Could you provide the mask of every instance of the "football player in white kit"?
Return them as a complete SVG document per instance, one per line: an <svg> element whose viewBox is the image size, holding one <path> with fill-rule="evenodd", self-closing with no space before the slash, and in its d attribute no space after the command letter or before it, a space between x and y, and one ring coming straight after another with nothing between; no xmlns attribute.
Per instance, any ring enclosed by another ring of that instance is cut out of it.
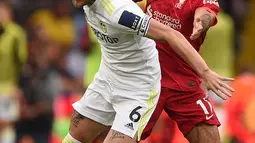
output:
<svg viewBox="0 0 255 143"><path fill-rule="evenodd" d="M90 143L102 132L109 126L112 126L104 142L107 143L136 143L153 112L156 106L160 92L160 82L161 76L157 50L154 41L145 37L149 37L155 40L164 40L173 46L178 54L190 64L194 69L205 81L206 86L213 90L220 90L231 89L228 85L223 82L230 79L221 77L209 69L205 62L181 34L167 26L163 25L144 14L142 10L131 0L72 0L75 6L84 8L86 20L93 30L101 45L102 57L101 64L99 70L95 76L93 81L89 86L82 99L73 104L75 110L73 114L69 132L62 143Z"/></svg>

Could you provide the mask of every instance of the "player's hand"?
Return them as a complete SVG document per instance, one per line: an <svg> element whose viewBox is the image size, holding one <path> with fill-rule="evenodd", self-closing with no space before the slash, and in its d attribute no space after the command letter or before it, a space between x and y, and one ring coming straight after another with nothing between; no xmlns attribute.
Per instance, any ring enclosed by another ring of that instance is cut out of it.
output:
<svg viewBox="0 0 255 143"><path fill-rule="evenodd" d="M193 23L193 31L190 37L191 40L194 40L198 38L199 36L200 38L201 33L205 32L204 31L204 28L202 24L202 22L200 18L196 18Z"/></svg>
<svg viewBox="0 0 255 143"><path fill-rule="evenodd" d="M217 95L221 98L225 100L230 97L232 96L232 92L234 92L234 89L227 84L227 82L235 80L233 78L223 77L214 72L210 70L208 71L207 71L202 75L203 83L207 90L205 91L211 90Z"/></svg>

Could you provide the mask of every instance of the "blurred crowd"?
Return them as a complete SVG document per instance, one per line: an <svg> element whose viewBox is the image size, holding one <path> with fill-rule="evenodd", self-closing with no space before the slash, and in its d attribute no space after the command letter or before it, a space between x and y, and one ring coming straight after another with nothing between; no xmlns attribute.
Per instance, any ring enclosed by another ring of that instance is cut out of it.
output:
<svg viewBox="0 0 255 143"><path fill-rule="evenodd" d="M72 5L71 0L0 0L0 143L61 143L62 138L67 134L71 115L73 110L71 104L80 98L83 94L87 86L92 80L94 75L97 70L100 63L100 47L95 36L86 23L82 9L75 9ZM202 48L201 54L211 68L220 74L236 78L232 85L236 90L232 98L226 102L222 102L221 100L211 93L210 97L216 107L218 115L222 124L220 128L223 142L228 143L254 143L255 141L255 104L255 76L254 72L255 66L255 51L254 47L255 27L255 1L251 0L220 0L220 4L222 9L219 15L219 23L209 31L205 42ZM166 118L165 114L163 113L157 124L151 137L143 143L183 143L187 142L180 133L174 122ZM172 138L164 138L167 133Z"/></svg>

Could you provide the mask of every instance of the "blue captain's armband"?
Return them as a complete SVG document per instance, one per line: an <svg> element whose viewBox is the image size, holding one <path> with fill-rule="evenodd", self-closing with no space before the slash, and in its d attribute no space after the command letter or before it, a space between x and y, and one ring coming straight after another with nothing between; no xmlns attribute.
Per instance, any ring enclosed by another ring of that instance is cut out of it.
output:
<svg viewBox="0 0 255 143"><path fill-rule="evenodd" d="M122 14L118 22L119 24L125 26L134 30L136 30L138 25L139 25L139 23L141 19L141 17L137 15L132 13L125 10Z"/></svg>
<svg viewBox="0 0 255 143"><path fill-rule="evenodd" d="M127 27L136 31L137 31L137 35L145 36L147 33L150 21L150 17L149 16L144 14L144 17L142 17L133 13L130 12L126 10L121 14L120 20L119 18L118 24L122 25L123 26Z"/></svg>

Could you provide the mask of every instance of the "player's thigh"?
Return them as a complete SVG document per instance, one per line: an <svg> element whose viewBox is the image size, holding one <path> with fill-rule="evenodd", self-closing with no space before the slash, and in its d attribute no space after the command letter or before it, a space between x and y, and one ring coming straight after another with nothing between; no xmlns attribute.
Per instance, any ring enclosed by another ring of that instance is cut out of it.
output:
<svg viewBox="0 0 255 143"><path fill-rule="evenodd" d="M71 136L80 141L85 141L83 142L88 143L92 141L105 130L106 130L108 126L111 126L114 119L115 113L115 112L112 106L104 97L104 95L94 90L89 88L81 99L73 104L73 106L75 110L72 116L72 118L70 126L70 132Z"/></svg>
<svg viewBox="0 0 255 143"><path fill-rule="evenodd" d="M71 136L78 140L82 142L83 140L85 143L89 143L93 141L96 137L100 135L100 133L106 129L108 127L106 126L88 118L82 115L76 111L74 111L72 117L70 125L70 129L69 132Z"/></svg>
<svg viewBox="0 0 255 143"><path fill-rule="evenodd" d="M124 91L119 90L117 91L115 96L116 96L114 103L113 103L116 114L113 124L112 128L111 129L126 135L132 138L136 138L136 136L139 141L141 136L141 135L151 116L156 107L159 98L160 90L160 82L159 85L155 86L155 88L149 91L141 90L130 90L132 91L122 90Z"/></svg>
<svg viewBox="0 0 255 143"><path fill-rule="evenodd" d="M181 132L186 136L197 124L202 123L206 123L206 124L219 126L221 124L220 123L216 115L210 102L206 99L205 100L205 95L202 89L198 89L197 91L187 92L182 92L172 91L171 95L166 102L165 110L171 118L172 119L176 122Z"/></svg>
<svg viewBox="0 0 255 143"><path fill-rule="evenodd" d="M122 133L118 131L113 130L111 129L108 134L103 143L137 143L137 137L132 138L129 136Z"/></svg>
<svg viewBox="0 0 255 143"><path fill-rule="evenodd" d="M111 127L109 127L105 130L98 136L97 137L93 142L94 143L103 143L103 142L105 139L107 135L110 130Z"/></svg>
<svg viewBox="0 0 255 143"><path fill-rule="evenodd" d="M215 125L210 125L206 123L198 123L186 136L186 137L190 143L221 143L218 127Z"/></svg>

